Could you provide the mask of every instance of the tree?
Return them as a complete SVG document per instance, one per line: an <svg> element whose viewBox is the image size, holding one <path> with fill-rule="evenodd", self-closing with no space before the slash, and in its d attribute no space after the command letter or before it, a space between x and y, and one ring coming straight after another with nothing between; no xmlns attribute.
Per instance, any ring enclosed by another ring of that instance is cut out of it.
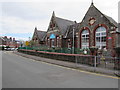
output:
<svg viewBox="0 0 120 90"><path fill-rule="evenodd" d="M30 42L30 45L29 46L31 47L36 45L37 43L38 42L34 42L32 39Z"/></svg>

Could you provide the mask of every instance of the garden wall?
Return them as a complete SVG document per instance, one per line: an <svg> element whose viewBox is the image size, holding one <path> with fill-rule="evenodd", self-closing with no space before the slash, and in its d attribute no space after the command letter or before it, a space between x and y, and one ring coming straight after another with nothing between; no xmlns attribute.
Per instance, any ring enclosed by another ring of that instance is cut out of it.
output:
<svg viewBox="0 0 120 90"><path fill-rule="evenodd" d="M90 55L84 55L76 54L72 54L60 53L50 52L40 51L32 50L18 49L18 52L21 52L27 54L38 56L52 59L64 61L72 62L76 63L76 59L77 59L77 63L85 64L92 65L94 64L94 56Z"/></svg>

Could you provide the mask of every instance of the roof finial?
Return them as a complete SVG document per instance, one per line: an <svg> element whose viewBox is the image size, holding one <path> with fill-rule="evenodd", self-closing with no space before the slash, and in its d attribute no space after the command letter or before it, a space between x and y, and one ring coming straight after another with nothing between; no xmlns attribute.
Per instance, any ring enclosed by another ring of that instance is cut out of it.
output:
<svg viewBox="0 0 120 90"><path fill-rule="evenodd" d="M55 16L55 13L54 10L52 16Z"/></svg>
<svg viewBox="0 0 120 90"><path fill-rule="evenodd" d="M35 30L37 30L37 27L35 27Z"/></svg>
<svg viewBox="0 0 120 90"><path fill-rule="evenodd" d="M93 6L93 3L94 5L93 0L92 1L91 5L92 4Z"/></svg>

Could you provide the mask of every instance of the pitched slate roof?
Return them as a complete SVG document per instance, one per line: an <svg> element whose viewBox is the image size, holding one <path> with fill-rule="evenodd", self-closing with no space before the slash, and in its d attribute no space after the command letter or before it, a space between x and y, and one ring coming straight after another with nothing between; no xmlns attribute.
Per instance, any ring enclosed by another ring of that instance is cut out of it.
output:
<svg viewBox="0 0 120 90"><path fill-rule="evenodd" d="M114 26L118 27L118 23L111 17L108 16L104 14L94 6L93 2L91 5L92 6L98 10L101 14L107 18L107 20L109 20L111 24L116 25Z"/></svg>
<svg viewBox="0 0 120 90"><path fill-rule="evenodd" d="M5 40L4 41L3 37L0 37L0 45L2 45Z"/></svg>
<svg viewBox="0 0 120 90"><path fill-rule="evenodd" d="M75 22L73 21L68 20L57 17L55 19L58 26L61 31L62 34L64 35L68 27L69 26L75 24Z"/></svg>
<svg viewBox="0 0 120 90"><path fill-rule="evenodd" d="M6 41L13 41L11 40L10 39L6 37L2 37L3 40Z"/></svg>
<svg viewBox="0 0 120 90"><path fill-rule="evenodd" d="M102 13L99 9L94 6L94 3L91 3L91 6L89 8L82 21L82 23L84 19L90 10L93 11L91 9L94 8L95 9L102 15L109 21L110 21L110 23L117 27L118 27L118 24L117 23L113 18L106 15ZM94 13L95 12L93 12L93 13Z"/></svg>
<svg viewBox="0 0 120 90"><path fill-rule="evenodd" d="M66 33L64 38L72 38L73 34L73 27L75 27L75 34L78 30L79 32L78 28L80 25L80 23L76 23L76 24L68 26ZM110 21L110 23L117 27L118 27L118 25L116 21L112 18L102 13L95 7L93 3L92 3L87 12L82 21L83 23L83 21L91 8L91 7L94 8L99 12L109 21Z"/></svg>
<svg viewBox="0 0 120 90"><path fill-rule="evenodd" d="M35 34L36 34L39 40L42 41L44 36L46 35L46 31L37 30L36 26L34 31L33 38Z"/></svg>
<svg viewBox="0 0 120 90"><path fill-rule="evenodd" d="M77 30L78 32L78 26L81 24L79 23L75 23L75 24L68 26L67 30L65 34L64 38L72 38L73 36L73 27L74 29L74 35L76 35Z"/></svg>
<svg viewBox="0 0 120 90"><path fill-rule="evenodd" d="M45 39L47 35L48 34L44 34L43 39L42 37L41 41L45 41Z"/></svg>
<svg viewBox="0 0 120 90"><path fill-rule="evenodd" d="M65 19L57 17L55 15L54 10L51 18L51 21L50 22L54 19L55 22L58 27L58 28L60 31L62 35L64 35L66 31L68 26L75 24L75 22L70 20ZM48 29L49 31L49 28Z"/></svg>
<svg viewBox="0 0 120 90"><path fill-rule="evenodd" d="M114 24L117 28L118 24L113 18L108 16L104 14L105 17L113 24Z"/></svg>
<svg viewBox="0 0 120 90"><path fill-rule="evenodd" d="M39 40L43 41L42 40L42 39L46 33L45 31L36 30L36 32L38 36Z"/></svg>
<svg viewBox="0 0 120 90"><path fill-rule="evenodd" d="M5 40L4 38L0 36L0 40L6 41Z"/></svg>

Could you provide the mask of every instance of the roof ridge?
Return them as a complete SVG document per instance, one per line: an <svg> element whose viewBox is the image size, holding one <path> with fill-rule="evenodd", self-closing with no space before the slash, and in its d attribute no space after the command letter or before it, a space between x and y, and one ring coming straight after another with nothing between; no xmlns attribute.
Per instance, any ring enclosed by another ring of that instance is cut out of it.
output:
<svg viewBox="0 0 120 90"><path fill-rule="evenodd" d="M62 18L58 17L55 17L66 21L73 22L74 22L74 21Z"/></svg>

